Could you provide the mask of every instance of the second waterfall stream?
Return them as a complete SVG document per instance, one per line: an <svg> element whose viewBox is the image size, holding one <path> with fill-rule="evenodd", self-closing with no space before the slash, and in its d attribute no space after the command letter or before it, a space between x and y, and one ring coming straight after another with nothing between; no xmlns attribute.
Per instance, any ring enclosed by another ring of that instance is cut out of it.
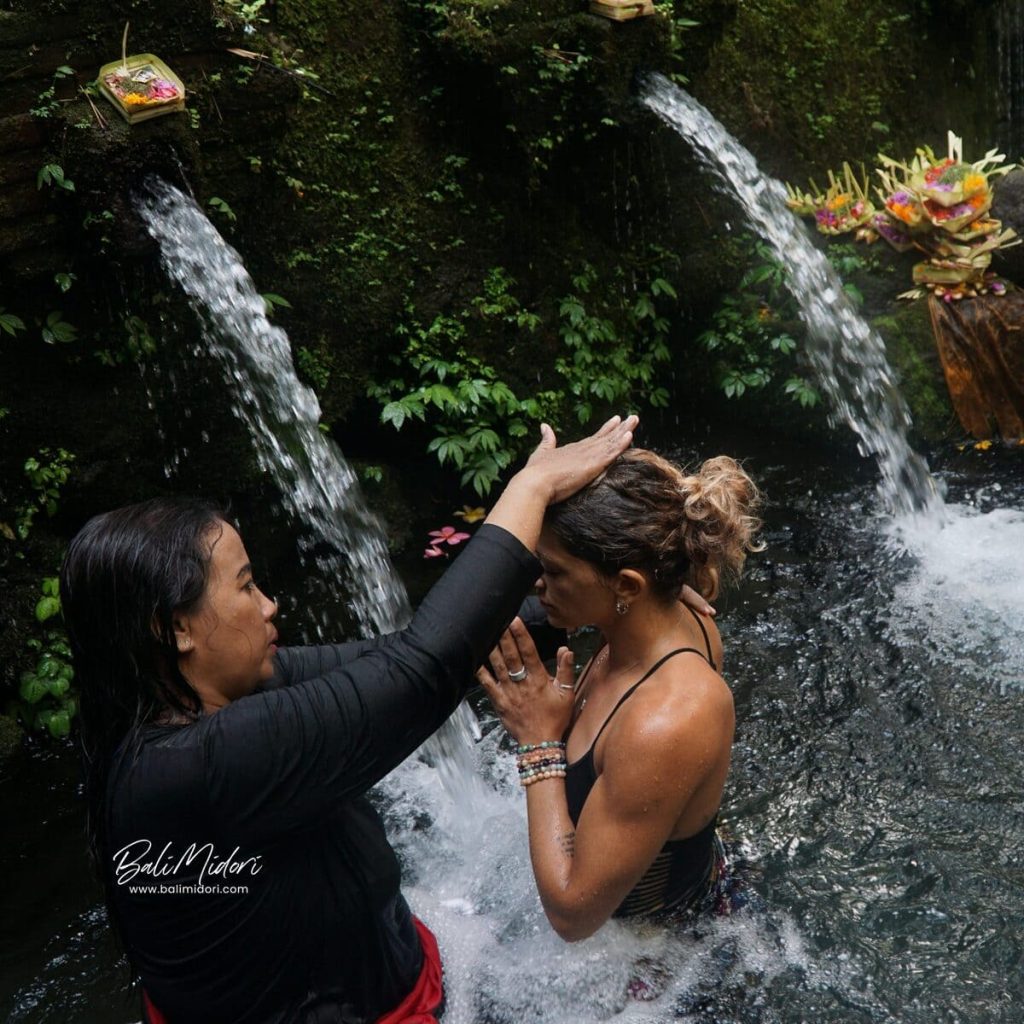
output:
<svg viewBox="0 0 1024 1024"><path fill-rule="evenodd" d="M878 333L859 314L826 256L813 245L805 229L786 206L784 186L761 172L755 159L704 106L660 74L647 78L641 100L692 146L699 160L739 203L752 228L769 243L778 262L786 268L788 286L807 328L805 350L819 387L827 396L833 416L855 432L861 454L875 458L880 472L879 493L881 504L878 529L888 537L895 563L903 560L895 603L887 619L893 641L918 640L935 660L978 671L982 667L1003 686L1024 686L1024 631L1020 617L1024 602L1024 515L1019 509L998 508L998 495L966 504L945 506L936 480L907 438L912 419Z"/></svg>

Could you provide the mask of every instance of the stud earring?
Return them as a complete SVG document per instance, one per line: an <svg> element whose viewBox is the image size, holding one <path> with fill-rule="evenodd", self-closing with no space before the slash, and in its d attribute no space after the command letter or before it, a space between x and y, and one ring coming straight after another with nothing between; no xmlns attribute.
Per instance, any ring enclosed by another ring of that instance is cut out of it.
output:
<svg viewBox="0 0 1024 1024"><path fill-rule="evenodd" d="M629 606L623 599L618 599L616 603L616 611L621 617L627 614L629 610Z"/></svg>

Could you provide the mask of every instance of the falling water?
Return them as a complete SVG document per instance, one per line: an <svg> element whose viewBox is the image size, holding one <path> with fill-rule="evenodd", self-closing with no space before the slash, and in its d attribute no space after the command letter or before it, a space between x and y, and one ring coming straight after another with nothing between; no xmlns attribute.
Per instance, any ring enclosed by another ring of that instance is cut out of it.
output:
<svg viewBox="0 0 1024 1024"><path fill-rule="evenodd" d="M750 221L771 245L779 262L789 269L788 283L807 327L807 353L819 382L830 398L834 414L851 427L858 437L862 455L874 454L881 473L880 492L887 509L897 513L914 512L933 519L941 519L942 503L924 460L914 452L906 438L911 419L886 358L883 341L857 313L827 259L811 243L802 226L785 206L783 186L762 174L751 154L700 104L662 76L653 75L646 86L644 102L695 147L701 159L740 200Z"/></svg>
<svg viewBox="0 0 1024 1024"><path fill-rule="evenodd" d="M265 305L237 252L227 244L193 199L163 181L152 181L138 207L148 230L160 246L162 265L188 296L203 326L201 349L217 359L233 392L232 410L248 428L260 467L273 479L286 509L305 531L299 540L302 564L314 568L331 591L342 591L363 635L380 635L405 625L410 613L406 593L391 564L380 523L365 504L355 475L336 444L319 429L320 408L314 393L296 378L287 334L268 320ZM452 793L470 802L480 796L470 756L476 720L464 706L423 749ZM330 637L338 626L322 621L318 628Z"/></svg>
<svg viewBox="0 0 1024 1024"><path fill-rule="evenodd" d="M700 158L740 200L751 223L771 245L778 260L788 269L788 283L807 326L807 352L817 378L831 400L834 411L858 436L861 454L874 454L881 472L880 494L891 517L881 524L895 566L908 558L912 567L902 566L893 604L888 611L887 633L896 644L918 643L935 664L983 674L1006 689L1024 687L1024 511L999 507L998 493L946 506L924 461L908 444L909 413L886 358L883 341L857 313L827 259L810 241L802 225L785 206L783 187L760 172L754 159L703 106L661 76L651 76L643 101L696 148ZM1003 5L1019 14L1021 0ZM1019 33L1012 37L1019 52L1024 40Z"/></svg>
<svg viewBox="0 0 1024 1024"><path fill-rule="evenodd" d="M138 207L151 235L159 242L164 269L186 292L204 324L203 347L220 362L234 392L233 410L249 430L260 468L274 479L286 508L309 532L302 540L304 561L312 561L325 577L346 581L349 603L364 635L393 631L408 618L408 600L392 569L380 525L366 507L354 473L334 443L319 429L320 407L313 392L296 379L287 334L268 320L264 302L236 252L227 244L194 201L164 182L154 181Z"/></svg>

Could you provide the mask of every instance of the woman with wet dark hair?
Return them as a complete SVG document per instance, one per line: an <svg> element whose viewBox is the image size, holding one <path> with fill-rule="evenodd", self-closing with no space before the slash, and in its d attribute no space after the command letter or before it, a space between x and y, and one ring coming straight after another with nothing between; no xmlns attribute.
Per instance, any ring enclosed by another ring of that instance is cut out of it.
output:
<svg viewBox="0 0 1024 1024"><path fill-rule="evenodd" d="M399 865L365 793L444 722L537 575L536 547L545 508L589 482L629 445L636 418L614 419L589 439L557 449L550 427L524 469L512 479L473 540L430 592L406 629L384 637L348 644L276 649L275 604L261 593L240 536L212 504L181 499L156 499L93 518L72 541L61 574L61 594L80 691L90 837L114 926L142 983L146 1021L195 1024L432 1021L442 997L437 946L426 927L414 920L399 890Z"/></svg>
<svg viewBox="0 0 1024 1024"><path fill-rule="evenodd" d="M556 932L569 941L588 937L612 916L665 915L697 909L714 893L723 867L723 850L715 827L730 760L734 723L732 694L720 674L723 648L714 622L678 599L688 584L707 599L714 599L724 578L739 575L747 552L756 549L758 489L730 457L712 458L691 475L651 452L635 449L622 454L596 482L548 509L537 550L543 568L538 591L550 623L570 629L593 624L605 641L574 684L572 652L560 650L554 679L548 675L522 622L515 620L479 676L508 732L516 739L520 780L526 789L531 858L544 910Z"/></svg>

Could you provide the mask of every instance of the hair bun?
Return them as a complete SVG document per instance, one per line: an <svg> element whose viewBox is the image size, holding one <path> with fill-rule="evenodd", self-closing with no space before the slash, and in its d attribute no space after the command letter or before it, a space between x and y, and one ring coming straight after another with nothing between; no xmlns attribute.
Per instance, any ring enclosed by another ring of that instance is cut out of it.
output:
<svg viewBox="0 0 1024 1024"><path fill-rule="evenodd" d="M722 455L706 460L694 474L681 476L680 487L683 499L683 543L692 567L693 586L706 597L717 595L722 577L733 580L740 575L748 552L762 550L764 546L755 539L762 523L757 513L762 503L761 492L735 459Z"/></svg>

